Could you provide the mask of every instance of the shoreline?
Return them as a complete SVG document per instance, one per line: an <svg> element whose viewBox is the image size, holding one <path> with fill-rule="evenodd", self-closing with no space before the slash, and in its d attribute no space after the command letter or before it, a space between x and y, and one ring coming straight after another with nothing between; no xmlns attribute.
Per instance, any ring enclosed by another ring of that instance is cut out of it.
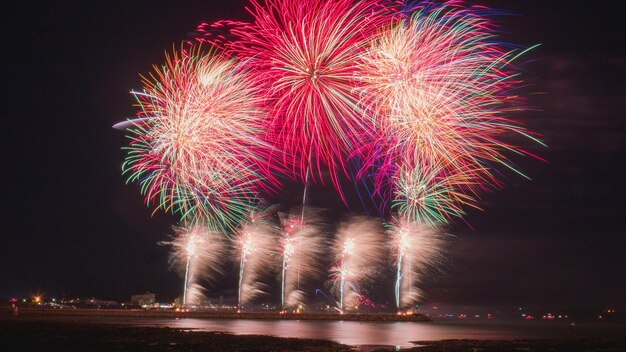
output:
<svg viewBox="0 0 626 352"><path fill-rule="evenodd" d="M157 310L133 309L96 309L74 308L28 308L19 308L18 316L83 316L106 317L148 317L155 318L159 317L168 318L192 318L225 319L268 320L310 320L333 321L346 321L415 322L432 322L427 316L420 314L401 315L390 313L314 313L310 312L298 313L260 312L242 312L218 310L195 310L191 311Z"/></svg>

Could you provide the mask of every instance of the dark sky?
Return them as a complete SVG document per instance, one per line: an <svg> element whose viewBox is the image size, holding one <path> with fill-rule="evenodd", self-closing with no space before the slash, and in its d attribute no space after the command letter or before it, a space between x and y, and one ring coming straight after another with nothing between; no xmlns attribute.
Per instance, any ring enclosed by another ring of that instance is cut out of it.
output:
<svg viewBox="0 0 626 352"><path fill-rule="evenodd" d="M158 212L152 218L135 185L126 185L120 173L125 137L110 126L134 114L130 89L141 89L138 75L163 62L163 52L183 41L199 22L223 19L246 19L242 1L98 1L12 1L3 7L2 128L2 191L0 231L0 298L44 291L48 296L92 296L124 300L134 293L149 290L166 299L175 298L181 285L177 275L167 269L167 250L155 243L166 238L176 219ZM526 46L538 43L543 45L518 61L528 85L523 92L538 109L514 117L542 134L549 149L525 143L529 150L549 160L545 163L529 158L512 159L534 180L528 181L507 172L502 175L505 188L486 194L481 204L485 211L471 211L466 219L471 226L458 221L447 230L456 237L450 241L444 274L432 275L425 289L431 302L457 304L517 304L571 308L626 306L625 235L626 159L625 155L626 71L623 12L618 9L618 1L482 1L488 5L517 14L499 18L505 40Z"/></svg>

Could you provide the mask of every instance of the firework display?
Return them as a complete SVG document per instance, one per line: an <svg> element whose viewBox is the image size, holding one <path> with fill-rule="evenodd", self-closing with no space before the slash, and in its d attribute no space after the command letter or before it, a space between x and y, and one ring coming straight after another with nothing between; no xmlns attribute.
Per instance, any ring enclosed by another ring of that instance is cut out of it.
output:
<svg viewBox="0 0 626 352"><path fill-rule="evenodd" d="M255 199L263 173L263 156L264 142L260 139L264 114L259 105L260 97L246 69L235 61L212 51L205 52L193 48L167 57L166 65L144 78L144 92L135 94L140 108L139 119L131 122L128 128L130 143L126 149L128 154L123 169L129 180L138 182L148 204L179 214L182 220L190 222L201 220L217 231L231 230L245 215Z"/></svg>
<svg viewBox="0 0 626 352"><path fill-rule="evenodd" d="M298 212L279 214L281 218L282 232L278 248L280 260L281 304L282 310L296 307L305 301L306 294L301 287L308 281L319 275L323 269L320 264L324 248L324 240L321 234L318 216L314 210L310 209L307 213Z"/></svg>
<svg viewBox="0 0 626 352"><path fill-rule="evenodd" d="M392 250L394 253L396 272L395 288L394 288L396 307L399 309L408 306L422 298L422 293L418 286L425 269L435 266L439 263L442 246L444 240L438 228L415 221L410 221L406 219L396 219L388 230L390 238Z"/></svg>
<svg viewBox="0 0 626 352"><path fill-rule="evenodd" d="M463 215L464 211L461 205L466 204L475 207L472 203L475 199L472 194L466 194L460 191L458 186L468 184L468 180L463 178L463 174L458 174L448 177L439 169L434 166L426 168L416 168L403 165L399 169L395 178L395 192L396 196L392 202L392 208L404 217L435 227L446 222L452 217L459 217Z"/></svg>
<svg viewBox="0 0 626 352"><path fill-rule="evenodd" d="M386 22L389 10L375 1L336 0L332 1L284 0L267 0L263 2L252 0L250 11L254 21L231 30L237 40L225 46L252 67L257 76L257 82L267 93L269 110L268 121L268 140L283 152L274 159L287 164L295 175L305 180L309 174L323 182L323 171L328 171L335 189L340 190L339 177L348 174L347 161L349 153L371 138L372 129L370 121L358 105L358 97L354 89L354 64L378 28Z"/></svg>
<svg viewBox="0 0 626 352"><path fill-rule="evenodd" d="M370 141L375 147L362 148L370 153L365 168L375 166L376 189L392 189L397 202L407 200L408 216L420 211L415 208L412 195L424 188L431 189L430 194L437 197L435 208L426 206L422 212L428 212L438 221L446 221L452 216L463 216L462 206L474 206L479 190L498 183L493 173L495 166L500 165L515 170L503 155L504 150L527 155L522 149L506 142L504 138L512 134L518 134L535 139L522 125L507 118L505 114L522 109L523 102L513 91L520 84L516 73L508 63L521 53L498 42L495 36L494 25L486 16L490 13L482 7L461 7L455 0L439 5L426 2L410 6L389 27L383 28L360 57L357 72L362 105L377 118L378 138Z"/></svg>
<svg viewBox="0 0 626 352"><path fill-rule="evenodd" d="M377 268L383 264L386 254L381 223L373 219L368 219L364 217L354 217L343 223L338 228L333 247L336 264L330 271L332 282L338 297L338 307L341 312L353 309L360 295L360 285L371 279L377 272Z"/></svg>
<svg viewBox="0 0 626 352"><path fill-rule="evenodd" d="M434 3L429 1L406 3L376 0L250 0L248 22L224 21L201 25L200 36L166 57L165 64L143 78L143 91L134 93L139 111L136 117L115 126L126 131L129 139L123 170L129 181L138 183L147 205L179 215L182 225L171 242L173 265L185 273L183 305L201 298L200 273L219 272L218 257L225 254L218 232L230 239L231 253L238 270L238 309L271 290L260 280L275 269L279 274L281 310L298 309L305 303L307 282L316 279L329 263L332 290L341 313L367 300L361 288L391 262L395 273L395 305L399 312L424 298L419 286L430 269L438 266L443 255L445 226L463 217L469 208L478 209L483 191L502 185L497 176L506 169L526 177L508 158L508 153L535 157L514 142L522 139L540 143L538 136L510 116L527 108L519 90L522 86L520 71L512 62L529 50L501 42L493 16L498 12L455 0ZM333 239L325 231L329 226L318 211L307 206L309 182L325 185L328 180L346 205L350 198L341 183L346 181L366 185L368 196L377 203L382 221L355 215L337 226ZM283 190L278 180L285 175L305 184L301 210L282 213L271 207L259 212L269 191ZM381 225L388 221L387 232Z"/></svg>
<svg viewBox="0 0 626 352"><path fill-rule="evenodd" d="M203 293L204 289L200 283L201 280L207 280L215 279L215 275L223 273L220 265L225 249L223 238L219 233L212 231L204 224L197 223L193 225L185 226L175 228L175 234L172 240L159 243L171 247L170 263L173 269L179 272L184 278L184 283L182 299L182 305L196 305L200 303L204 297Z"/></svg>
<svg viewBox="0 0 626 352"><path fill-rule="evenodd" d="M265 293L259 280L260 274L267 269L270 264L270 259L271 245L275 240L275 236L278 230L267 219L268 215L267 211L259 211L261 212L252 213L247 222L242 225L238 230L236 238L234 239L235 255L239 263L238 298L238 304L239 310L245 304L249 302L257 296Z"/></svg>

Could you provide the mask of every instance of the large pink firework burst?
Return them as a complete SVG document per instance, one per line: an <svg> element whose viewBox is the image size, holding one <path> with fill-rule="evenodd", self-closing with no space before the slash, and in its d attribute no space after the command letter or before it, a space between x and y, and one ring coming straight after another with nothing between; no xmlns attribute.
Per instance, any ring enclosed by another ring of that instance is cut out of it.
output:
<svg viewBox="0 0 626 352"><path fill-rule="evenodd" d="M323 181L324 170L328 169L332 184L340 191L339 178L342 174L348 176L347 157L353 150L371 138L372 125L358 105L358 96L354 89L354 64L371 37L388 18L389 11L377 1L329 0L267 0L263 2L252 0L252 6L248 9L254 20L231 31L237 39L226 46L237 54L256 74L256 81L267 93L270 113L269 124L269 139L279 150L274 160L287 165L292 175L306 179L310 171L313 179Z"/></svg>
<svg viewBox="0 0 626 352"><path fill-rule="evenodd" d="M473 202L478 191L485 186L499 184L493 173L493 166L499 165L516 171L505 156L506 152L529 154L522 149L506 142L507 135L518 134L537 140L520 123L510 120L507 114L523 109L523 101L514 92L519 85L518 72L509 64L524 51L513 50L496 40L495 27L490 19L482 15L484 8L464 7L457 1L450 1L440 5L424 2L408 10L407 16L393 21L390 26L381 30L368 49L362 52L357 70L361 103L365 110L377 118L377 127L381 132L371 144L363 147L365 154L369 154L367 168L375 168L377 190L390 188L396 192L395 197L404 198L396 189L409 189L418 185L396 183L404 178L396 174L401 170L417 169L423 175L432 174L435 185L449 194L467 192L472 196L447 199L448 204ZM461 216L461 207L452 205L453 215ZM430 180L421 179L419 183L428 183ZM440 170L435 173L422 170Z"/></svg>

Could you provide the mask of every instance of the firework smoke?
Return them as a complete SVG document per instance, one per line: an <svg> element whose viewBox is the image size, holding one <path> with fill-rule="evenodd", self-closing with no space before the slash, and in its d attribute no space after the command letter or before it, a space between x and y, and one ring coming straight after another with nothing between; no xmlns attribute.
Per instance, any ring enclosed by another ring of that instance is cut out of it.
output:
<svg viewBox="0 0 626 352"><path fill-rule="evenodd" d="M287 214L279 213L283 230L279 243L281 283L281 305L283 310L295 307L304 302L305 294L301 288L310 280L321 273L320 263L322 258L324 242L322 235L322 228L319 216L315 210L308 208L306 212L297 211Z"/></svg>
<svg viewBox="0 0 626 352"><path fill-rule="evenodd" d="M395 286L395 293L396 307L399 309L410 306L423 297L421 290L418 287L426 269L440 263L444 241L440 227L433 227L426 224L415 221L408 221L404 219L394 220L394 222L388 230L391 248L395 256L396 277Z"/></svg>
<svg viewBox="0 0 626 352"><path fill-rule="evenodd" d="M238 295L238 306L240 310L243 305L249 302L257 296L265 293L262 289L263 284L259 282L259 276L265 271L267 271L270 263L270 254L278 229L268 221L269 211L263 211L258 213L253 213L245 224L240 227L234 240L235 248L235 256L238 260L239 268Z"/></svg>
<svg viewBox="0 0 626 352"><path fill-rule="evenodd" d="M360 294L359 286L372 279L384 262L386 252L384 244L383 229L379 221L361 217L354 217L339 225L332 248L337 264L331 270L331 279L334 290L339 298L338 307L340 311L349 310L355 306Z"/></svg>
<svg viewBox="0 0 626 352"><path fill-rule="evenodd" d="M184 279L183 296L183 305L197 305L204 297L204 290L199 281L204 280L211 281L218 274L223 274L221 266L221 262L225 253L225 246L223 242L223 236L219 233L212 231L204 224L195 224L190 226L174 227L175 235L171 241L160 242L160 244L171 247L170 264L173 269L179 272Z"/></svg>

